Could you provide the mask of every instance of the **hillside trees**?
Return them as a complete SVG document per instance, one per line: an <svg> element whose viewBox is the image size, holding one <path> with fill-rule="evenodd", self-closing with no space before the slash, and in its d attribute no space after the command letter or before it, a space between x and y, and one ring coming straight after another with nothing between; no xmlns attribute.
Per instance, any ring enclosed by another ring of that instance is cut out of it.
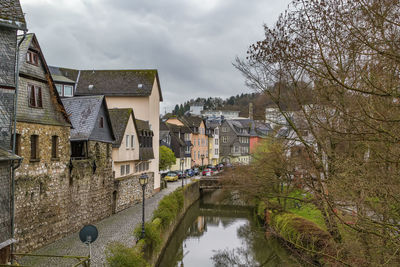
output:
<svg viewBox="0 0 400 267"><path fill-rule="evenodd" d="M400 191L399 167L400 159L400 105L399 100L400 48L400 18L398 14L400 3L394 0L294 0L288 10L280 16L274 27L264 26L265 39L250 46L247 59L237 59L236 66L245 77L248 86L267 95L279 108L294 133L289 141L302 148L296 160L296 170L301 171L304 187L314 196L325 219L327 229L334 238L343 254L337 254L350 265L358 264L375 266L400 264L400 239L399 235L400 203L399 195ZM299 105L299 110L295 115L289 114L282 107L283 92ZM304 92L312 92L312 101L304 101ZM293 156L293 151L288 150L288 155Z"/></svg>

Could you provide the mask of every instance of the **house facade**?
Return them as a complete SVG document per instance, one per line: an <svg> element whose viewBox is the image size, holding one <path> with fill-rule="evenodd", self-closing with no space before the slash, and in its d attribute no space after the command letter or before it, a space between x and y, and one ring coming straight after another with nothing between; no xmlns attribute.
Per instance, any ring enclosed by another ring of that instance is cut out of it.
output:
<svg viewBox="0 0 400 267"><path fill-rule="evenodd" d="M69 140L71 123L57 94L46 63L35 34L29 34L17 37L21 44L19 52L19 78L18 103L16 115L17 122L16 127L15 152L23 158L21 165L15 173L15 238L19 241L16 245L17 251L27 251L56 240L59 236L58 229L52 228L48 221L48 217L54 217L57 210L56 206L59 201L58 193L62 186L64 174L68 167L70 156ZM59 216L54 218L62 220Z"/></svg>
<svg viewBox="0 0 400 267"><path fill-rule="evenodd" d="M154 154L154 159L149 160L149 169L153 174L151 179L154 179L153 191L157 192L160 188L159 159L159 117L160 113L159 105L162 100L161 89L157 70L78 70L56 67L52 67L53 73L57 76L62 76L75 82L73 96L104 95L109 109L118 108L131 108L134 112L135 118L148 122L150 128L154 135L152 147ZM57 77L58 83L62 84L62 78Z"/></svg>
<svg viewBox="0 0 400 267"><path fill-rule="evenodd" d="M112 206L112 212L115 213L123 210L142 200L142 189L138 181L139 176L144 173L151 177L153 173L149 172L149 160L154 159L153 151L151 146L153 133L148 127L148 123L135 119L133 109L109 109L111 122L116 139L113 144L112 153L114 184ZM145 195L150 196L152 193L153 184L149 184Z"/></svg>
<svg viewBox="0 0 400 267"><path fill-rule="evenodd" d="M191 167L196 166L207 165L209 164L208 157L208 137L206 134L206 129L204 121L201 117L193 116L185 116L177 118L171 118L167 120L167 123L176 125L180 126L184 126L188 127L191 131L191 136L185 136L185 141L190 141L192 145L191 152Z"/></svg>
<svg viewBox="0 0 400 267"><path fill-rule="evenodd" d="M176 158L176 162L172 165L170 169L174 171L187 169L191 168L192 164L191 153L192 145L190 140L191 134L191 130L187 126L183 125L178 125L166 123L166 126L169 128L171 136L171 148Z"/></svg>
<svg viewBox="0 0 400 267"><path fill-rule="evenodd" d="M249 128L240 120L225 120L221 125L219 135L220 133L220 161L226 163L249 164L250 160L250 155L249 150L250 139Z"/></svg>
<svg viewBox="0 0 400 267"><path fill-rule="evenodd" d="M26 24L19 0L5 0L0 2L0 97L0 182L1 186L0 191L0 264L5 264L10 261L11 251L11 245L15 242L13 230L13 222L14 218L13 207L13 202L11 188L12 181L11 170L16 167L18 163L13 164L21 159L12 152L11 136L13 135L11 129L14 118L14 103L16 84L16 67L18 43L17 42L17 30L26 30Z"/></svg>
<svg viewBox="0 0 400 267"><path fill-rule="evenodd" d="M209 160L209 164L215 165L219 163L219 135L219 123L214 121L206 121L207 132L208 138L209 151L208 153L209 157L208 162Z"/></svg>

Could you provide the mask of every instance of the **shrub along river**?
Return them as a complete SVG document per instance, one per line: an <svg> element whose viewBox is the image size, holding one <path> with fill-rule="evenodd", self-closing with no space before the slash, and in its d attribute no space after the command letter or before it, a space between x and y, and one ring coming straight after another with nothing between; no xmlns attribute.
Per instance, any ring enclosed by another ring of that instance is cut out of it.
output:
<svg viewBox="0 0 400 267"><path fill-rule="evenodd" d="M263 227L257 220L252 209L241 205L224 204L218 201L222 193L218 191L212 191L204 194L201 199L194 203L187 212L174 234L169 241L158 265L164 267L186 266L190 267L225 266L301 266L294 257L283 246L276 238L272 237L265 238L265 232Z"/></svg>

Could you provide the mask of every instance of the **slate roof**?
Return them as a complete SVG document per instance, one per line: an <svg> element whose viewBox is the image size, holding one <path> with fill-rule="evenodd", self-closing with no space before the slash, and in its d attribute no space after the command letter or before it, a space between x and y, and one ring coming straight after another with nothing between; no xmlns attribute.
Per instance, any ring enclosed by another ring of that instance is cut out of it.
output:
<svg viewBox="0 0 400 267"><path fill-rule="evenodd" d="M131 116L137 132L137 130L136 123L134 115L133 109L129 108L122 109L116 108L108 110L111 122L112 127L115 137L115 142L113 143L113 147L120 147L122 140L124 136L127 125Z"/></svg>
<svg viewBox="0 0 400 267"><path fill-rule="evenodd" d="M200 117L194 116L187 116L183 117L180 117L179 119L188 126L191 127L200 127L201 123L204 120Z"/></svg>
<svg viewBox="0 0 400 267"><path fill-rule="evenodd" d="M17 155L14 154L10 152L0 148L0 161L7 161L19 159L23 159Z"/></svg>
<svg viewBox="0 0 400 267"><path fill-rule="evenodd" d="M107 96L150 96L152 91L154 82L157 81L161 102L162 100L162 94L157 70L153 69L144 69L140 70L80 70L79 78L77 82L76 95L94 95L99 94Z"/></svg>
<svg viewBox="0 0 400 267"><path fill-rule="evenodd" d="M99 111L104 100L104 96L85 96L83 97L77 97L63 98L62 101L72 123L73 128L71 129L70 138L71 141L88 140L95 126L96 121Z"/></svg>
<svg viewBox="0 0 400 267"><path fill-rule="evenodd" d="M0 3L0 25L4 25L4 26L16 28L22 30L26 30L26 23L22 9L19 0L1 0Z"/></svg>
<svg viewBox="0 0 400 267"><path fill-rule="evenodd" d="M54 66L49 66L49 69L54 80L62 82L64 80L73 83L75 83L79 76L79 70L67 68L58 67Z"/></svg>

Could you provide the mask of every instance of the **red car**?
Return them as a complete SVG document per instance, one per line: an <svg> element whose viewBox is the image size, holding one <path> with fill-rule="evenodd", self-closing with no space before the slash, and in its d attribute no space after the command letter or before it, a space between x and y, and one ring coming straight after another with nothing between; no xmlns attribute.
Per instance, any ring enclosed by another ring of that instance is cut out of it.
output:
<svg viewBox="0 0 400 267"><path fill-rule="evenodd" d="M213 174L213 170L208 168L204 170L203 169L202 176L212 176Z"/></svg>

